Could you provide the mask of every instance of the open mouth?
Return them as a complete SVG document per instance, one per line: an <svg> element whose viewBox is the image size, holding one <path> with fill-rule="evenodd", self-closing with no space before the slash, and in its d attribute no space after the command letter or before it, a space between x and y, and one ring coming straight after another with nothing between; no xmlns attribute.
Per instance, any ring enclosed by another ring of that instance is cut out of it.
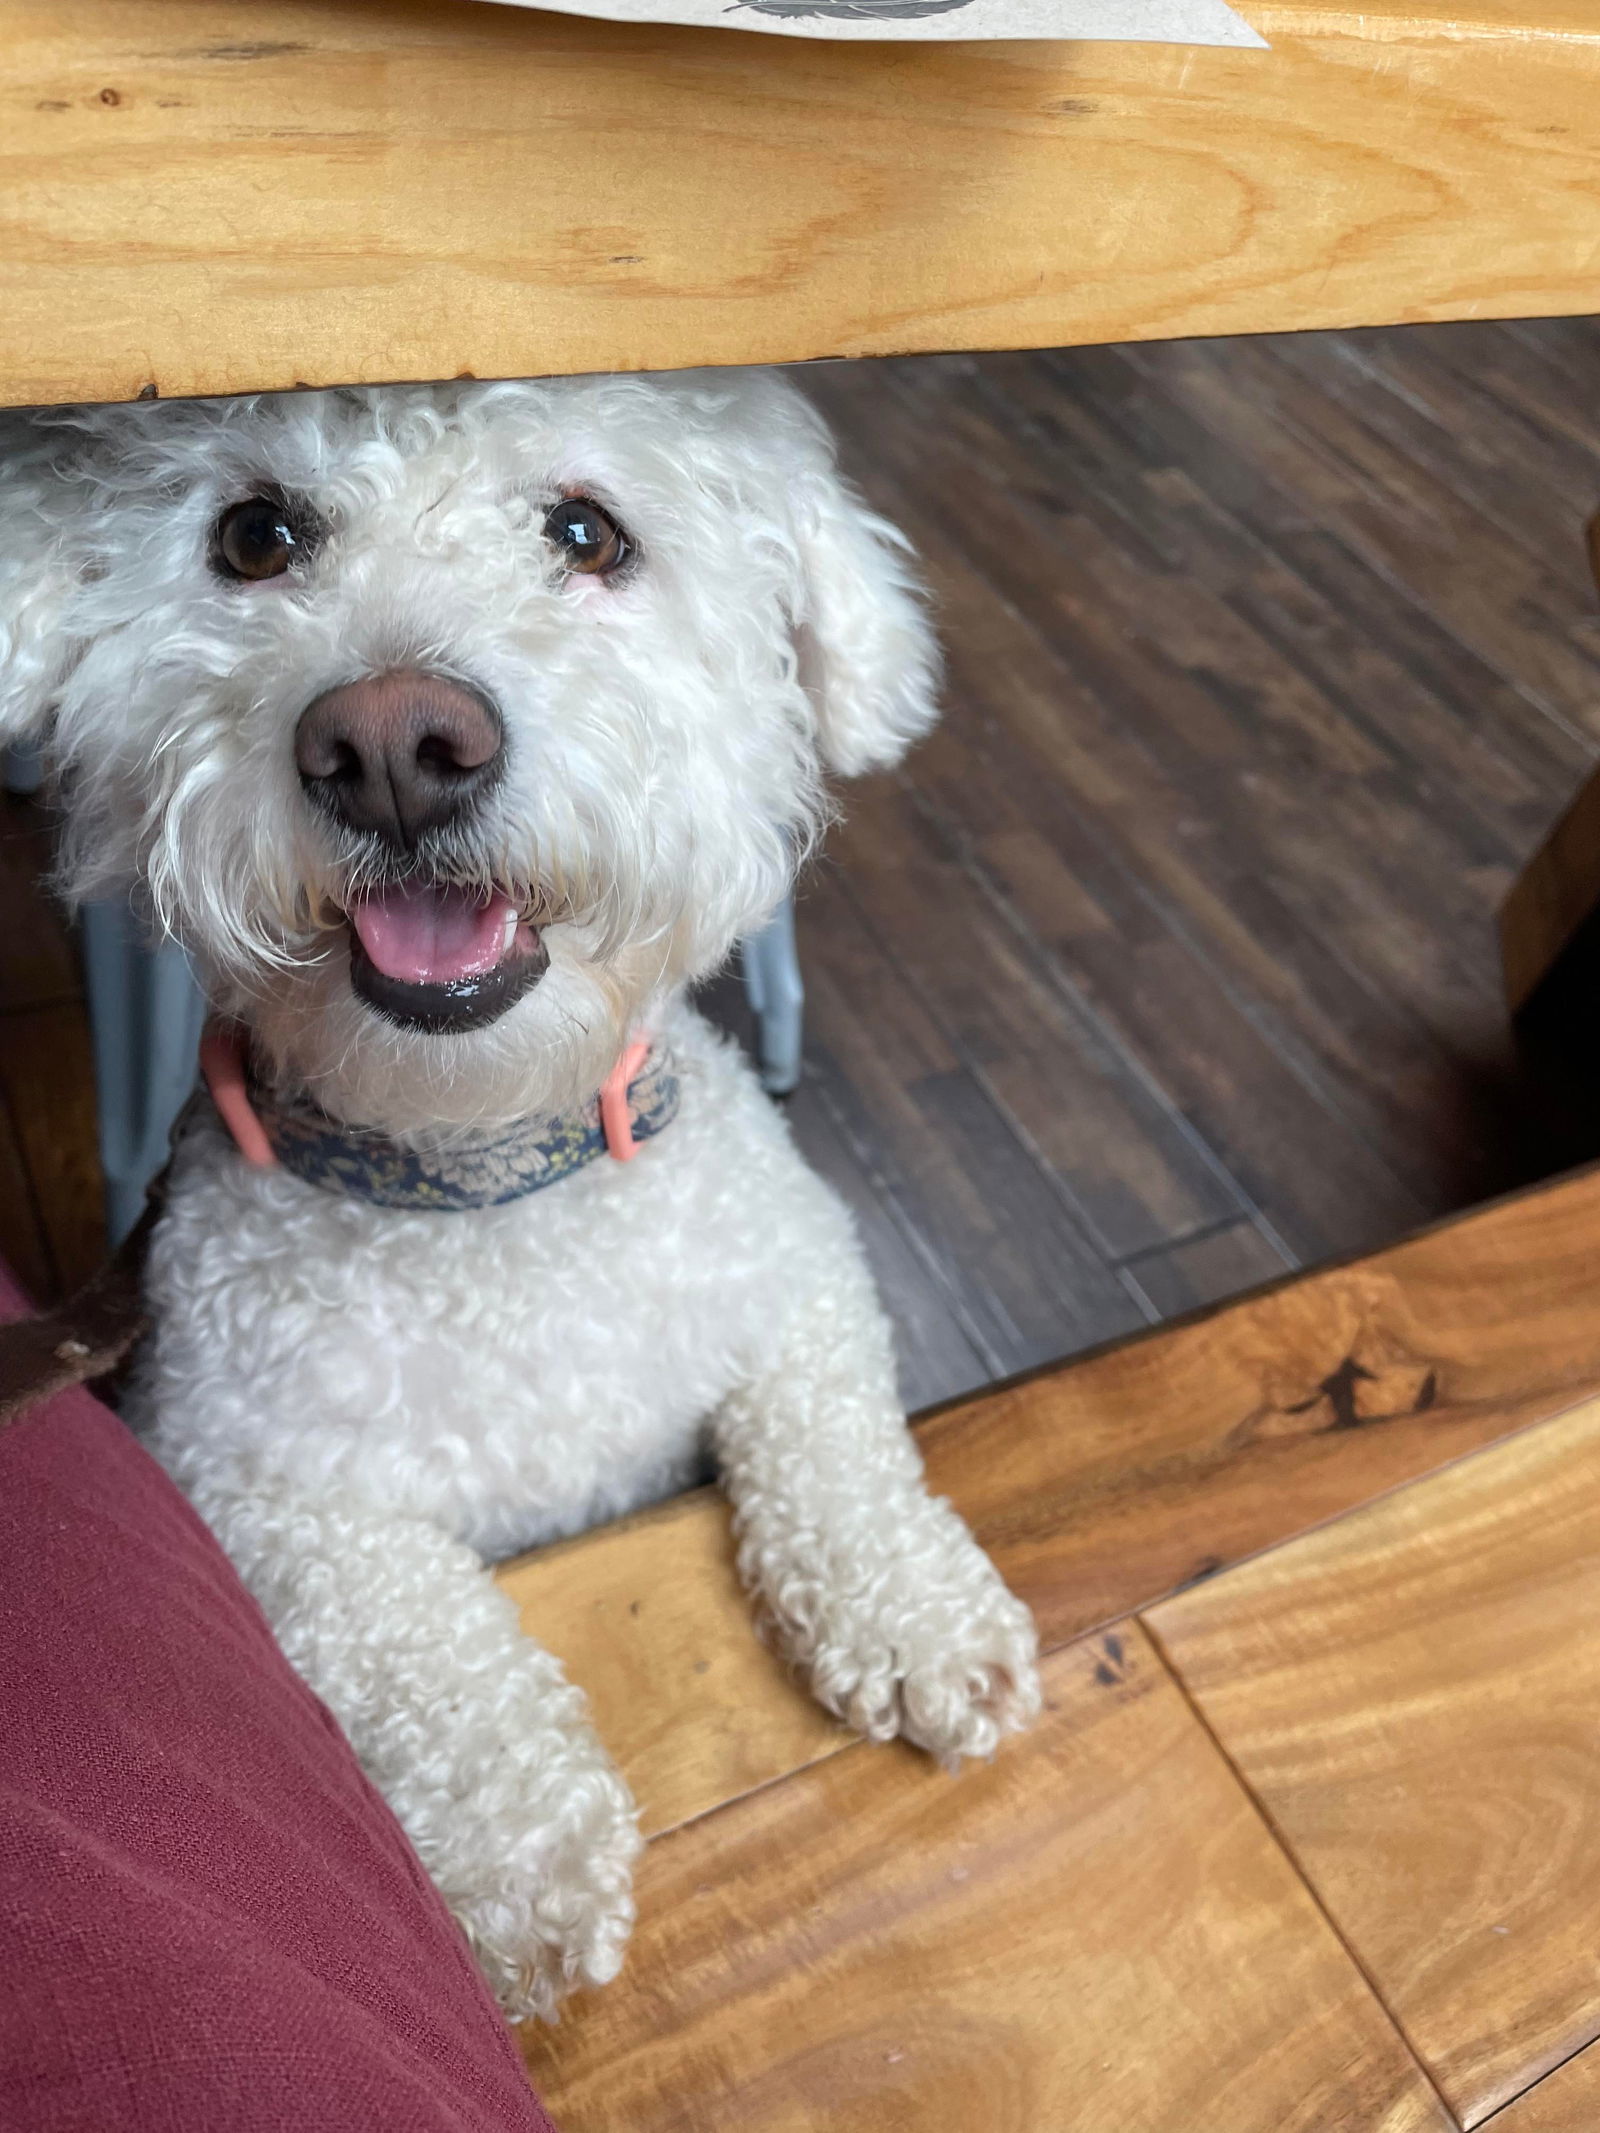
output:
<svg viewBox="0 0 1600 2133"><path fill-rule="evenodd" d="M541 933L504 893L482 894L448 884L410 881L363 895L349 907L351 984L357 996L386 1018L408 1029L438 1033L468 1031L490 1025L538 982L549 966Z"/></svg>

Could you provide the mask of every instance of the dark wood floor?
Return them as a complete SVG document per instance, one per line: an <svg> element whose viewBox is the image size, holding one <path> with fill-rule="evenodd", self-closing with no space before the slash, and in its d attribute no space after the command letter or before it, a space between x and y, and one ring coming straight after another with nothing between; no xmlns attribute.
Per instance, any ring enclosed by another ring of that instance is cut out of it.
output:
<svg viewBox="0 0 1600 2133"><path fill-rule="evenodd" d="M1504 1021L1493 926L1499 898L1600 747L1600 621L1580 536L1600 497L1600 325L1551 321L819 367L805 377L870 494L920 545L937 592L950 662L947 720L898 777L860 788L800 911L809 1000L808 1080L792 1108L801 1139L860 1209L907 1337L908 1389L928 1399L1397 1233L1600 1149L1600 1075L1593 1110L1515 1054Z"/></svg>
<svg viewBox="0 0 1600 2133"><path fill-rule="evenodd" d="M800 907L808 1003L807 1078L789 1108L803 1146L857 1208L902 1333L908 1396L918 1405L1403 1230L1600 1150L1600 1109L1564 1062L1518 1057L1504 1024L1492 921L1504 888L1600 751L1600 616L1583 560L1582 521L1600 502L1600 324L1471 325L1003 356L925 358L809 368L803 377L872 498L918 542L935 588L950 662L947 720L900 775L860 784ZM26 914L0 950L0 1240L41 1289L71 1275L94 1246L86 1061L70 959L59 936ZM9 802L0 868L7 913L27 912L43 837L29 810ZM712 1003L737 1023L737 987L724 981Z"/></svg>

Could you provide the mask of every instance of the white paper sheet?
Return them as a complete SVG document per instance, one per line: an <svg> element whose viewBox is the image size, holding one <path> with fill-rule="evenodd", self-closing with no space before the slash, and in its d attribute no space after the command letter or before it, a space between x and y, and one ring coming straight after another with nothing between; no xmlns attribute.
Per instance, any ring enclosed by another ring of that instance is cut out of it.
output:
<svg viewBox="0 0 1600 2133"><path fill-rule="evenodd" d="M538 5L558 11L613 20L718 27L824 39L955 41L1017 39L1143 42L1265 48L1265 41L1222 0L506 0L506 4Z"/></svg>

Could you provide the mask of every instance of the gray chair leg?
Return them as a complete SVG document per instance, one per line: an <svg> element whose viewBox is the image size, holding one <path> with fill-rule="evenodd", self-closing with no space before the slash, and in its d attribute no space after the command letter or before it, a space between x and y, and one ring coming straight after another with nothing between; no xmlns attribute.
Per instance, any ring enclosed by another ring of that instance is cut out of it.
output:
<svg viewBox="0 0 1600 2133"><path fill-rule="evenodd" d="M171 943L151 947L126 903L105 902L86 905L82 913L84 972L96 1076L100 1150L104 1174L108 1239L114 1247L134 1224L142 1209L146 1186L166 1161L171 1127L194 1085L205 1001L185 954Z"/></svg>
<svg viewBox="0 0 1600 2133"><path fill-rule="evenodd" d="M44 781L43 758L37 750L18 745L6 750L0 768L0 781L7 793L20 797L31 797L39 791Z"/></svg>
<svg viewBox="0 0 1600 2133"><path fill-rule="evenodd" d="M747 996L758 1025L759 1066L763 1085L773 1096L792 1093L801 1078L804 991L795 939L793 902L791 896L782 903L762 931L742 944L742 967Z"/></svg>

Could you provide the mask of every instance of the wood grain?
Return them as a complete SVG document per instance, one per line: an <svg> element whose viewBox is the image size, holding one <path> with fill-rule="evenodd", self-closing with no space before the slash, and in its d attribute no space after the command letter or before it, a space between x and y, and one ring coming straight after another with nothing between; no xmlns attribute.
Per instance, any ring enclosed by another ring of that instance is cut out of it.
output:
<svg viewBox="0 0 1600 2133"><path fill-rule="evenodd" d="M919 1426L932 1486L961 1508L1013 1587L1033 1605L1047 1649L1172 1591L1600 1390L1600 1170L1456 1221L1364 1261L1303 1277L1225 1308L941 1410ZM732 1571L724 1500L708 1489L678 1500L631 1528L613 1528L501 1569L528 1622L590 1694L597 1722L659 1829L700 1815L841 1745L751 1633Z"/></svg>
<svg viewBox="0 0 1600 2133"><path fill-rule="evenodd" d="M1600 1765L1594 1752L1600 1685L1600 1400L1594 1401L1157 1608L1146 1617L1205 1717L1464 2124L1471 2125L1600 2033L1593 1926L1600 1909Z"/></svg>
<svg viewBox="0 0 1600 2133"><path fill-rule="evenodd" d="M36 0L3 0L0 80L0 394L17 401L219 392L340 381L777 360L938 347L1017 346L1458 316L1592 310L1600 293L1591 208L1600 122L1600 50L1581 0L1473 0L1461 7L1379 0L1364 10L1287 0L1251 8L1270 52L1103 45L848 46L602 23L449 0L279 0L269 22L246 0L94 0L65 14Z"/></svg>
<svg viewBox="0 0 1600 2133"><path fill-rule="evenodd" d="M903 2133L941 2125L1002 2133L1166 2133L1201 2127L1243 2133L1443 2133L1449 2124L1408 2053L1134 1624L1058 1655L1048 1669L1049 1710L1036 1733L955 1782L903 1749L856 1749L650 1846L639 1877L640 1924L621 1985L575 2003L558 2028L527 2036L530 2071L559 2123L593 2133L734 2129L749 2133Z"/></svg>
<svg viewBox="0 0 1600 2133"><path fill-rule="evenodd" d="M1600 1220L1600 1173L1590 1172L1466 1217L1366 1259L1321 1271L932 1416L919 1433L935 1486L958 1502L1055 1643L1199 1578L1531 1421L1547 1418L1600 1386L1600 1292L1592 1273Z"/></svg>

